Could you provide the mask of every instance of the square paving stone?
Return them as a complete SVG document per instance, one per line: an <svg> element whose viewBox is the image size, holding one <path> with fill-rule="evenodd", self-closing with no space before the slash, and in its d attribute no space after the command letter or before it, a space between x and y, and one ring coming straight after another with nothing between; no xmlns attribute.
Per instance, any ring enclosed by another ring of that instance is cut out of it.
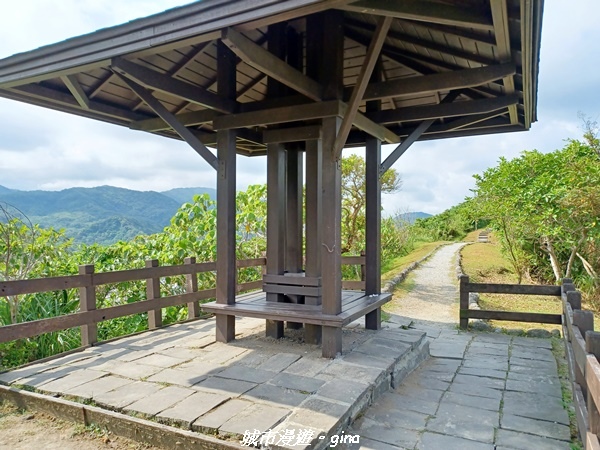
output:
<svg viewBox="0 0 600 450"><path fill-rule="evenodd" d="M567 425L569 424L568 414L563 407L561 399L553 396L539 394L508 391L504 395L504 405L503 409L504 413L527 417L535 419L544 420L561 423Z"/></svg>
<svg viewBox="0 0 600 450"><path fill-rule="evenodd" d="M459 373L454 377L453 384L467 384L471 386L475 389L480 387L484 387L489 388L502 390L505 386L505 380L501 379L485 377L481 376L475 376L464 374Z"/></svg>
<svg viewBox="0 0 600 450"><path fill-rule="evenodd" d="M424 362L419 370L440 371L446 373L455 373L461 365L462 363L461 361L453 359L431 358Z"/></svg>
<svg viewBox="0 0 600 450"><path fill-rule="evenodd" d="M539 348L533 348L519 347L515 346L514 348L513 346L512 357L523 359L543 360L544 361L555 362L556 360L551 350L547 349Z"/></svg>
<svg viewBox="0 0 600 450"><path fill-rule="evenodd" d="M514 366L524 366L530 369L534 369L543 370L554 373L558 372L557 371L557 365L555 360L551 361L528 359L519 358L511 357L510 362L512 371Z"/></svg>
<svg viewBox="0 0 600 450"><path fill-rule="evenodd" d="M206 379L209 375L196 375L194 371L190 370L183 370L167 368L155 374L147 379L147 381L159 383L165 383L178 385L188 387L190 387Z"/></svg>
<svg viewBox="0 0 600 450"><path fill-rule="evenodd" d="M161 370L160 367L141 364L134 362L126 362L112 361L98 367L97 370L105 371L114 375L117 375L135 380L138 380L150 377Z"/></svg>
<svg viewBox="0 0 600 450"><path fill-rule="evenodd" d="M221 426L235 415L247 408L253 405L253 402L235 398L237 399L232 399L222 404L210 411L197 418L191 425L191 429L198 432L211 434L215 434Z"/></svg>
<svg viewBox="0 0 600 450"><path fill-rule="evenodd" d="M359 352L355 352L353 351L343 356L342 360L348 363L362 366L381 369L386 371L396 362L396 358L390 355L383 357L378 357Z"/></svg>
<svg viewBox="0 0 600 450"><path fill-rule="evenodd" d="M486 443L493 443L495 428L499 427L499 413L497 412L450 403L446 403L442 402L437 412L435 417L428 422L426 427L428 431L434 431L439 433L451 435L463 438Z"/></svg>
<svg viewBox="0 0 600 450"><path fill-rule="evenodd" d="M43 385L66 376L73 372L73 367L65 366L66 367L55 368L51 368L48 370L31 375L17 380L16 384L21 385L31 386L39 389Z"/></svg>
<svg viewBox="0 0 600 450"><path fill-rule="evenodd" d="M245 353L249 351L248 349L218 342L215 342L204 348L204 352L200 359L207 361L213 364L221 364L234 362L242 358Z"/></svg>
<svg viewBox="0 0 600 450"><path fill-rule="evenodd" d="M481 386L472 386L466 383L454 383L450 386L449 391L478 397L482 397L500 400L502 397L503 391L498 389Z"/></svg>
<svg viewBox="0 0 600 450"><path fill-rule="evenodd" d="M245 381L215 377L210 377L194 385L194 389L197 389L231 396L232 397L238 396L257 386L257 384Z"/></svg>
<svg viewBox="0 0 600 450"><path fill-rule="evenodd" d="M69 374L65 376L49 382L42 385L40 389L46 392L61 393L67 390L88 382L105 376L106 374L102 372L83 369L85 370L74 370Z"/></svg>
<svg viewBox="0 0 600 450"><path fill-rule="evenodd" d="M226 366L217 364L209 363L209 362L197 359L193 359L180 365L175 368L177 370L182 370L191 374L195 376L213 376L218 374L228 367Z"/></svg>
<svg viewBox="0 0 600 450"><path fill-rule="evenodd" d="M195 392L194 390L176 386L168 386L145 397L129 405L125 408L125 412L130 413L140 413L146 416L154 416L160 412L174 405Z"/></svg>
<svg viewBox="0 0 600 450"><path fill-rule="evenodd" d="M461 438L437 433L425 432L421 437L420 441L417 447L418 450L493 450L495 449L494 445Z"/></svg>
<svg viewBox="0 0 600 450"><path fill-rule="evenodd" d="M453 392L450 391L445 393L442 399L442 403L446 402L472 407L484 409L496 412L500 410L500 404L501 400L498 398L489 398Z"/></svg>
<svg viewBox="0 0 600 450"><path fill-rule="evenodd" d="M254 368L250 368L238 365L234 365L226 368L217 375L218 377L250 382L255 383L263 383L273 378L276 374L275 372Z"/></svg>
<svg viewBox="0 0 600 450"><path fill-rule="evenodd" d="M173 406L160 412L156 417L160 422L170 424L174 423L184 427L190 430L192 424L197 418L223 403L227 401L230 397L218 394L196 391L196 392L180 401Z"/></svg>
<svg viewBox="0 0 600 450"><path fill-rule="evenodd" d="M129 350L122 353L111 359L115 359L119 361L128 362L134 361L149 355L153 354L154 350Z"/></svg>
<svg viewBox="0 0 600 450"><path fill-rule="evenodd" d="M320 387L317 392L318 396L338 401L352 404L360 399L364 395L370 396L371 388L367 384L346 380L333 380L327 382Z"/></svg>
<svg viewBox="0 0 600 450"><path fill-rule="evenodd" d="M425 389L442 391L446 391L450 385L449 382L430 377L424 376L411 377L405 380L400 386L404 386L416 389Z"/></svg>
<svg viewBox="0 0 600 450"><path fill-rule="evenodd" d="M26 378L30 378L37 374L42 373L55 367L44 364L38 364L34 365L18 369L8 371L4 373L0 374L0 383L8 385L18 380ZM64 373L68 373L66 370Z"/></svg>
<svg viewBox="0 0 600 450"><path fill-rule="evenodd" d="M496 333L472 333L474 337L472 343L484 343L488 342L490 343L505 344L509 345L512 341L512 337L504 334Z"/></svg>
<svg viewBox="0 0 600 450"><path fill-rule="evenodd" d="M421 431L425 429L425 424L429 417L429 415L406 409L403 405L397 404L395 408L390 408L388 403L384 402L377 402L365 412L365 417L366 417L382 424L393 426L397 426L405 429Z"/></svg>
<svg viewBox="0 0 600 450"><path fill-rule="evenodd" d="M258 366L259 369L275 372L280 372L284 370L299 359L302 357L298 354L290 353L277 353Z"/></svg>
<svg viewBox="0 0 600 450"><path fill-rule="evenodd" d="M552 348L551 340L549 339L532 338L522 337L514 337L512 342L513 346L535 347L548 349Z"/></svg>
<svg viewBox="0 0 600 450"><path fill-rule="evenodd" d="M202 350L198 349L194 349L182 347L172 347L167 349L166 349L156 353L157 354L163 355L179 359L185 362L189 361L202 355Z"/></svg>
<svg viewBox="0 0 600 450"><path fill-rule="evenodd" d="M443 338L437 338L434 342L430 343L430 356L435 357L453 359L463 359L466 348L466 342L446 342L441 339Z"/></svg>
<svg viewBox="0 0 600 450"><path fill-rule="evenodd" d="M256 403L244 409L221 425L219 429L219 434L232 434L238 436L243 436L245 432L249 431L258 430L262 432L273 429L289 415L289 409L277 407L269 405Z"/></svg>
<svg viewBox="0 0 600 450"><path fill-rule="evenodd" d="M528 418L505 413L501 420L501 428L540 436L559 440L570 441L571 437L569 427L565 425L547 421Z"/></svg>
<svg viewBox="0 0 600 450"><path fill-rule="evenodd" d="M459 374L475 376L482 377L495 378L503 380L507 378L507 371L498 370L483 368L465 367L461 367L458 372Z"/></svg>
<svg viewBox="0 0 600 450"><path fill-rule="evenodd" d="M348 419L350 411L350 406L348 405L322 399L311 396L306 400L290 415L289 420L296 423L312 428L320 429L326 431L334 429L342 423L346 423Z"/></svg>
<svg viewBox="0 0 600 450"><path fill-rule="evenodd" d="M291 373L298 374L309 377L314 377L318 374L325 370L328 366L332 364L332 360L321 358L313 359L304 357L300 359L286 368L283 372L286 373Z"/></svg>
<svg viewBox="0 0 600 450"><path fill-rule="evenodd" d="M465 359L463 362L462 367L467 368L479 368L495 370L504 371L504 372L508 371L509 364L508 363L508 358L497 359L487 357L489 358Z"/></svg>
<svg viewBox="0 0 600 450"><path fill-rule="evenodd" d="M129 379L108 375L66 390L63 393L87 399L93 399L99 395L135 382Z"/></svg>
<svg viewBox="0 0 600 450"><path fill-rule="evenodd" d="M379 398L377 401L382 407L395 408L403 408L407 410L418 412L424 414L431 415L435 414L439 406L438 399L432 399L424 395L415 394L411 395L396 394L394 391ZM423 393L435 392L443 395L443 391L432 391L424 390Z"/></svg>
<svg viewBox="0 0 600 450"><path fill-rule="evenodd" d="M506 383L506 391L516 391L530 393L536 393L554 396L562 399L562 391L560 383L548 383L537 381L527 381L508 379Z"/></svg>
<svg viewBox="0 0 600 450"><path fill-rule="evenodd" d="M386 444L396 446L402 448L414 448L419 439L419 432L415 430L402 429L395 425L391 424L386 424L378 422L367 417L363 417L354 424L353 429L356 433L360 435L361 439L364 437L377 442L382 442Z"/></svg>
<svg viewBox="0 0 600 450"><path fill-rule="evenodd" d="M156 353L141 358L135 361L138 363L163 368L167 368L175 366L181 364L186 361L185 359L161 354L160 353Z"/></svg>
<svg viewBox="0 0 600 450"><path fill-rule="evenodd" d="M344 444L343 443L344 447L338 446L338 448L342 448L345 450L398 450L402 448L397 446L392 445L379 441L359 436L359 443L348 443ZM353 433L351 430L347 434Z"/></svg>
<svg viewBox="0 0 600 450"><path fill-rule="evenodd" d="M294 390L282 388L282 387L265 384L260 384L245 393L241 398L251 401L256 400L260 400L274 404L276 406L298 406L308 397L308 393L304 393Z"/></svg>
<svg viewBox="0 0 600 450"><path fill-rule="evenodd" d="M95 397L95 402L101 406L107 407L110 409L115 409L120 410L128 405L153 394L160 390L161 386L154 383L142 382L138 381L123 386L105 393L97 394Z"/></svg>
<svg viewBox="0 0 600 450"><path fill-rule="evenodd" d="M569 442L561 441L508 430L500 429L497 432L496 443L497 447L506 447L518 449L532 449L555 450L567 450L572 448Z"/></svg>
<svg viewBox="0 0 600 450"><path fill-rule="evenodd" d="M359 365L349 364L340 360L334 360L332 364L326 367L321 373L323 375L330 375L334 379L346 379L368 384L375 384L386 376L385 371L377 368L363 366Z"/></svg>
<svg viewBox="0 0 600 450"><path fill-rule="evenodd" d="M289 389L300 391L307 393L315 393L326 381L318 379L292 374L284 373L280 373L270 380L269 384Z"/></svg>

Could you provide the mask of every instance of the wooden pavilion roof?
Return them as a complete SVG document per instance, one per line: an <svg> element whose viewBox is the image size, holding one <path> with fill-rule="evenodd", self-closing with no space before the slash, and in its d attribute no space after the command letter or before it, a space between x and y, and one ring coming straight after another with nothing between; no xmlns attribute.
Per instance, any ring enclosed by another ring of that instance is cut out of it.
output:
<svg viewBox="0 0 600 450"><path fill-rule="evenodd" d="M379 78L366 87L346 145L363 145L366 132L392 144L408 139L421 140L525 130L536 120L537 81L543 0L311 0L257 1L205 0L23 53L0 60L0 96L174 138L186 138L186 129L207 146L216 143L215 128L239 128L237 147L240 154L265 154L265 142L274 140L283 126L303 140L312 133L310 121L334 114L343 117L348 108L379 19L384 16L393 18L380 53ZM306 16L329 9L343 10L345 98L326 102L322 87L303 72L306 55ZM226 101L217 95L216 48L220 39L237 54L237 101ZM287 32L297 35L297 67L274 56L266 47L269 25L287 22ZM287 96L272 99L267 95L268 76L288 86ZM165 122L161 106L178 119L184 130ZM366 111L367 100L381 100L381 111ZM136 91L135 86L144 86L152 99Z"/></svg>

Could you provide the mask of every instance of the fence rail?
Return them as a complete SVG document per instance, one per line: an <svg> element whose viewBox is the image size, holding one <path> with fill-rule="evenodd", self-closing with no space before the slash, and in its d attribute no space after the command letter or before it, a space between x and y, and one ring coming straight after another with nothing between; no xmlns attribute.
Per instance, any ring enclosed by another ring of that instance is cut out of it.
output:
<svg viewBox="0 0 600 450"><path fill-rule="evenodd" d="M469 309L469 293L484 293L507 294L530 295L557 296L561 296L561 286L547 285L489 284L490 283L471 283L467 275L461 275L459 280L460 296L460 328L464 329L468 328L468 319L501 320L507 321L528 322L559 324L563 323L561 314L556 314L540 313Z"/></svg>
<svg viewBox="0 0 600 450"><path fill-rule="evenodd" d="M31 337L46 333L77 327L81 327L81 346L91 345L98 341L97 326L99 322L140 313L148 313L148 328L153 329L162 327L162 308L187 304L189 320L200 316L200 301L215 298L216 288L198 290L197 274L216 271L216 262L196 262L195 258L186 258L184 265L170 266L159 266L157 260L147 260L145 268L133 269L111 272L95 273L93 265L80 265L78 275L0 282L0 297L5 297L71 289L78 289L80 302L79 311L71 314L15 324L0 326L0 343ZM109 284L114 284L132 281L146 281L146 300L98 309L96 302L96 287ZM168 296L161 296L160 278L185 275L186 281L185 293ZM361 281L345 280L341 283L344 289L365 290L364 272L365 256L346 256L341 258L344 265L361 265ZM263 267L263 274L267 258L255 258L237 261L237 268ZM263 288L263 279L237 284L237 293Z"/></svg>

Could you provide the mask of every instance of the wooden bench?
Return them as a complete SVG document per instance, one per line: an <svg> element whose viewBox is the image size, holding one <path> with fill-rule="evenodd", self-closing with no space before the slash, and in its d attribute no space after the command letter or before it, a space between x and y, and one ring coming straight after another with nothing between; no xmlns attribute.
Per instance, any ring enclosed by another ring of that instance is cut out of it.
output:
<svg viewBox="0 0 600 450"><path fill-rule="evenodd" d="M214 302L206 303L201 306L203 310L210 313L244 317L251 317L279 321L288 321L300 323L333 327L342 327L380 307L391 299L391 294L386 293L382 294L367 295L363 292L355 291L342 291L342 312L337 315L323 314L321 305L310 305L294 303L266 301L266 292L257 291L238 296L235 304L218 304Z"/></svg>

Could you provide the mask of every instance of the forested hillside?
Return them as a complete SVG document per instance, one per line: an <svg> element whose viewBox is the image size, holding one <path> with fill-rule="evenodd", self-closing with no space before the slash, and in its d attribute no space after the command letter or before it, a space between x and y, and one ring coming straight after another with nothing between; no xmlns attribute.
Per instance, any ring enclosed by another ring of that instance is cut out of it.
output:
<svg viewBox="0 0 600 450"><path fill-rule="evenodd" d="M144 192L108 186L89 188L73 188L60 191L24 191L9 189L0 185L0 201L18 209L33 222L44 228L65 229L65 236L74 238L75 242L90 244L109 244L122 240L130 240L141 234L151 234L159 232L165 227L181 205L192 200L194 195L206 193L214 199L214 189L206 188L180 188L163 192L145 191Z"/></svg>

